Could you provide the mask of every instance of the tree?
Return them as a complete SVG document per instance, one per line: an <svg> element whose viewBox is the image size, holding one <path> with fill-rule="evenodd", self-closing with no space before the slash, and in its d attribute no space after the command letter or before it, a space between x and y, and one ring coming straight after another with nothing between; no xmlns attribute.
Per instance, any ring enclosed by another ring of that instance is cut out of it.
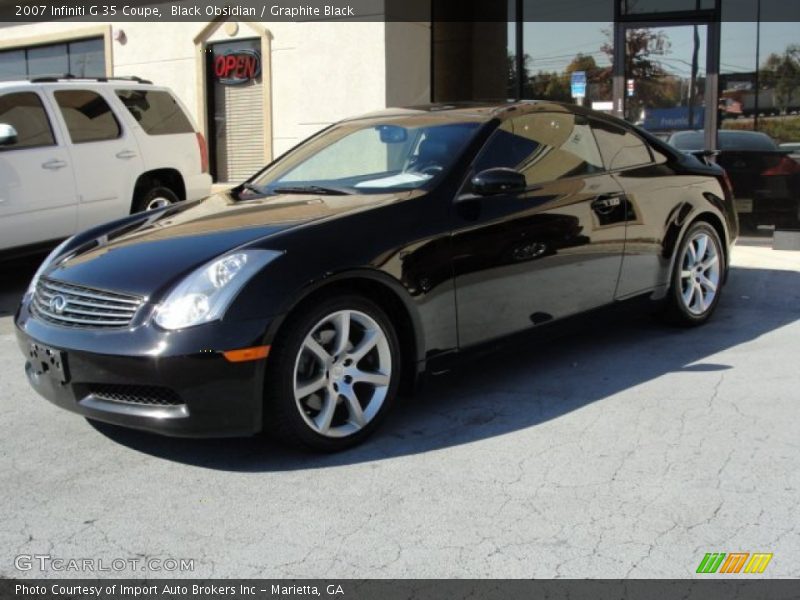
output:
<svg viewBox="0 0 800 600"><path fill-rule="evenodd" d="M787 46L783 54L772 53L767 58L761 68L759 75L761 86L766 89L774 89L775 104L784 114L791 105L792 107L796 91L800 88L800 45L794 44Z"/></svg>

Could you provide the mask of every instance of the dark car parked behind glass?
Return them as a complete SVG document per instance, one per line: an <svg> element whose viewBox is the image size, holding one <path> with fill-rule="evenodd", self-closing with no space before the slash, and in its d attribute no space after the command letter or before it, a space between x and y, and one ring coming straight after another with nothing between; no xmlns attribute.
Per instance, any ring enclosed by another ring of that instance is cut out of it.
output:
<svg viewBox="0 0 800 600"><path fill-rule="evenodd" d="M200 201L129 217L74 236L53 252L35 276L15 318L27 375L35 390L58 405L92 419L172 435L197 436L245 435L267 429L290 441L323 450L338 450L365 439L387 413L401 384L410 387L425 369L439 370L471 348L605 305L643 297L657 302L672 320L688 326L706 322L719 300L738 226L722 170L681 152L619 120L577 107L552 103L524 102L492 106L428 107L388 111L344 121L315 135L233 190Z"/></svg>
<svg viewBox="0 0 800 600"><path fill-rule="evenodd" d="M716 162L724 168L730 178L742 229L753 230L759 225L770 225L794 227L800 225L800 164L792 157L790 148L781 148L767 135L761 132L722 130L717 133L720 151ZM702 150L705 146L703 131L684 131L673 133L667 141L679 150L691 152Z"/></svg>

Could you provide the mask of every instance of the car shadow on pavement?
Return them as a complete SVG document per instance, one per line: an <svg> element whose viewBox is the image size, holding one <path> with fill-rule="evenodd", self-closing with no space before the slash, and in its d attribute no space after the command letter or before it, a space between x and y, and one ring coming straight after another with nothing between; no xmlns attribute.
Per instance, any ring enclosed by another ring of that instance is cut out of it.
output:
<svg viewBox="0 0 800 600"><path fill-rule="evenodd" d="M331 468L423 453L500 436L539 425L669 373L688 372L702 374L724 371L732 367L712 360L715 355L800 319L800 272L734 267L714 319L701 328L687 329L665 326L645 311L626 311L612 318L598 313L583 322L580 329L546 341L531 336L512 342L495 352L471 359L454 372L431 378L415 396L400 398L381 429L361 446L333 455L311 454L288 448L262 437L213 440L174 439L98 423L94 424L97 430L119 444L155 457L216 470L260 472Z"/></svg>

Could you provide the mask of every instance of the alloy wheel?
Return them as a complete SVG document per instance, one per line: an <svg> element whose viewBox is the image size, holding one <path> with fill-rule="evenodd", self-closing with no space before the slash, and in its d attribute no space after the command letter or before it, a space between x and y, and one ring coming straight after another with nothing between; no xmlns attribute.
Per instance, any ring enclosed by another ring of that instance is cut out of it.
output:
<svg viewBox="0 0 800 600"><path fill-rule="evenodd" d="M683 254L680 273L681 291L681 299L686 309L695 316L703 315L711 306L716 296L720 280L720 254L716 241L707 233L699 230L690 240L686 246Z"/></svg>
<svg viewBox="0 0 800 600"><path fill-rule="evenodd" d="M317 322L306 336L296 358L293 376L293 387L296 406L307 425L317 434L331 438L340 438L352 435L364 428L377 414L386 399L392 374L392 356L387 336L379 324L367 314L353 310L339 310Z"/></svg>

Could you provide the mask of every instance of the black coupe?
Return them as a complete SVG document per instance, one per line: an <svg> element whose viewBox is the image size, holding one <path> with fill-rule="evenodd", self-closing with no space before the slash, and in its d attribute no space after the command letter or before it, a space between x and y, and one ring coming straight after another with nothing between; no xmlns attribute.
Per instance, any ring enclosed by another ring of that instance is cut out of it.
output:
<svg viewBox="0 0 800 600"><path fill-rule="evenodd" d="M15 318L30 384L46 399L88 418L170 435L191 436L248 435L267 429L290 441L321 450L337 450L361 441L376 428L392 404L401 385L411 385L421 373L483 343L605 305L640 297L652 298L676 322L694 326L707 320L718 303L738 227L724 173L620 120L574 106L534 101L495 105L430 106L382 112L340 122L311 137L229 192L115 221L70 238L53 251L36 274Z"/></svg>

